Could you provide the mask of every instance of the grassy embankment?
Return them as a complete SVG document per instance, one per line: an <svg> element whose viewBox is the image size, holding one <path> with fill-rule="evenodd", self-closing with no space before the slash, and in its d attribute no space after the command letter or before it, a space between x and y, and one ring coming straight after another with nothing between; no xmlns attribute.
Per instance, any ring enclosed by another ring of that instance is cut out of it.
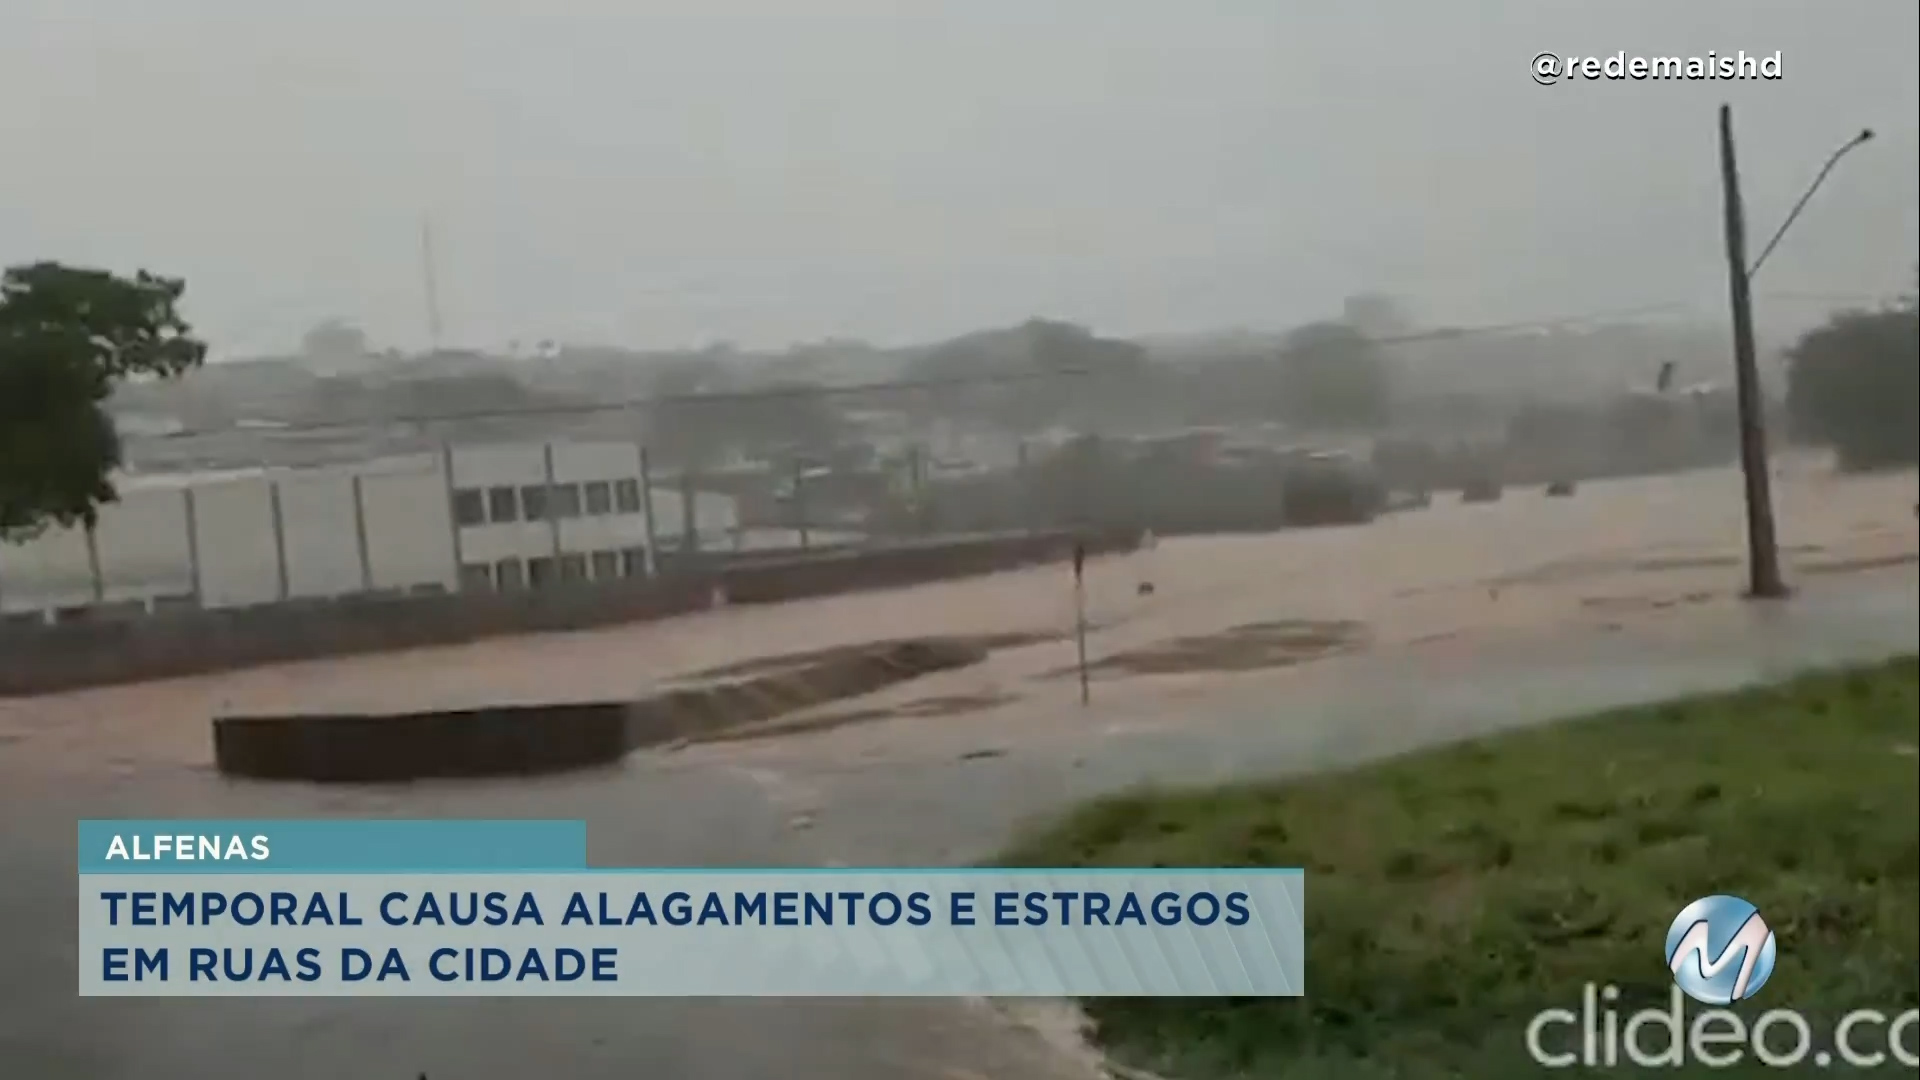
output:
<svg viewBox="0 0 1920 1080"><path fill-rule="evenodd" d="M1534 1076L1521 1034L1529 1016L1552 1005L1579 1009L1583 982L1621 987L1620 1014L1668 1000L1663 937L1678 908L1702 894L1731 893L1754 901L1779 937L1778 969L1743 1014L1788 1006L1829 1022L1853 1007L1912 1008L1920 997L1920 873L1916 835L1920 828L1920 669L1912 656L1876 666L1804 676L1780 685L1608 713L1388 761L1342 774L1207 790L1136 793L1094 803L1018 843L1004 858L1009 866L1298 866L1307 869L1307 996L1303 999L1102 999L1085 1003L1100 1040L1116 1060L1183 1080L1253 1077Z"/></svg>

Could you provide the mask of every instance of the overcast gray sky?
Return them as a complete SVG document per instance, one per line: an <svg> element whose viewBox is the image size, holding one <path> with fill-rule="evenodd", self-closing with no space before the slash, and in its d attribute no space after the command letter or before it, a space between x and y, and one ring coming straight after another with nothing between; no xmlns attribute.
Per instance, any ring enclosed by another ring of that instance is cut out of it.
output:
<svg viewBox="0 0 1920 1080"><path fill-rule="evenodd" d="M1379 288L1407 296L1422 317L1459 323L1688 300L1709 311L1723 302L1713 110L1734 103L1757 245L1834 147L1863 125L1882 137L1846 161L1766 270L1764 291L1883 294L1907 282L1920 229L1919 4L1886 0L538 0L0 0L0 262L45 257L186 275L192 314L224 355L284 348L329 313L357 318L383 344L425 340L418 240L423 214L435 223L448 338L481 346L544 338L662 347L724 338L755 346L837 334L900 342L1048 314L1123 333L1286 324L1333 309L1345 293ZM1783 54L1783 77L1774 82L1533 84L1528 63L1536 53L1687 55L1712 50Z"/></svg>

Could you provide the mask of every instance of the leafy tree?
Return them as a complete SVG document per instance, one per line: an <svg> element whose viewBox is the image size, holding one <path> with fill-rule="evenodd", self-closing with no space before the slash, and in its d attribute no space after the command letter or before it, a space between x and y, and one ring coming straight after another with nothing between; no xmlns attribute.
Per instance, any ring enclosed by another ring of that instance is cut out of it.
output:
<svg viewBox="0 0 1920 1080"><path fill-rule="evenodd" d="M301 350L306 357L325 360L354 360L371 354L372 350L367 334L359 327L340 318L329 318L309 329L302 337Z"/></svg>
<svg viewBox="0 0 1920 1080"><path fill-rule="evenodd" d="M459 420L475 420L537 413L543 409L578 404L569 399L533 390L505 372L477 371L463 374L437 374L378 379L369 377L341 376L323 377L315 382L310 401L315 418L331 421L386 421L417 418Z"/></svg>
<svg viewBox="0 0 1920 1080"><path fill-rule="evenodd" d="M1803 336L1789 351L1787 411L1796 436L1835 449L1842 468L1855 469L1913 463L1920 454L1920 313L1911 297L1883 311L1844 311Z"/></svg>
<svg viewBox="0 0 1920 1080"><path fill-rule="evenodd" d="M833 398L822 392L825 388L817 384L783 381L765 386L758 395L740 400L722 414L744 432L746 448L760 454L796 454L809 457L830 452L845 433L845 423Z"/></svg>
<svg viewBox="0 0 1920 1080"><path fill-rule="evenodd" d="M0 274L0 537L29 537L50 524L94 526L100 506L117 498L111 475L121 462L121 444L103 404L118 381L148 377L173 378L203 363L206 349L176 309L185 283L140 271L131 279L103 271L45 262L11 267Z"/></svg>
<svg viewBox="0 0 1920 1080"><path fill-rule="evenodd" d="M695 354L678 354L655 363L648 379L648 392L650 396L669 397L715 392L732 388L736 382L735 373L721 356L710 350Z"/></svg>
<svg viewBox="0 0 1920 1080"><path fill-rule="evenodd" d="M1114 413L1135 403L1151 371L1146 349L1132 342L1100 337L1076 324L1035 318L1019 326L964 335L932 348L909 365L908 378L933 384L925 396L932 411L946 415L972 417L1015 432L1032 432L1063 420L1075 412Z"/></svg>
<svg viewBox="0 0 1920 1080"><path fill-rule="evenodd" d="M1392 337L1409 333L1414 329L1414 321L1400 302L1393 297L1377 293L1367 293L1348 297L1344 304L1343 322L1370 337Z"/></svg>
<svg viewBox="0 0 1920 1080"><path fill-rule="evenodd" d="M655 382L660 395L648 405L646 425L648 447L665 461L696 467L714 464L734 452L765 458L814 458L831 452L846 430L843 416L822 386L788 380L748 388L719 377L697 378L692 370L677 370Z"/></svg>
<svg viewBox="0 0 1920 1080"><path fill-rule="evenodd" d="M648 404L644 419L647 447L660 461L689 466L705 466L725 456L740 433L723 430L706 396L733 389L734 373L721 358L707 353L678 355L656 363L647 381Z"/></svg>
<svg viewBox="0 0 1920 1080"><path fill-rule="evenodd" d="M1388 362L1379 346L1353 327L1339 322L1318 322L1299 327L1284 338L1277 363L1275 388L1281 418L1306 426L1335 428L1372 426L1386 420L1391 403L1391 382Z"/></svg>

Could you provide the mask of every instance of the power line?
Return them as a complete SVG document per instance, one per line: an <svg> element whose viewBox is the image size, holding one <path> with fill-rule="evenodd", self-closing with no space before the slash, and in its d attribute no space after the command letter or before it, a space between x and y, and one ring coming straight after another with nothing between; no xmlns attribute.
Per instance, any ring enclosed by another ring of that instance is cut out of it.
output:
<svg viewBox="0 0 1920 1080"><path fill-rule="evenodd" d="M1009 372L946 378L904 379L828 385L792 384L746 389L659 395L594 402L565 402L364 419L286 422L262 429L234 427L184 428L163 437L177 439L260 430L276 433L304 433L363 430L378 427L426 426L483 420L637 413L664 406L693 406L790 399L870 396L1016 384L1099 375L1098 369L1069 367L1032 372ZM1689 303L1671 302L1549 318L1444 328L1369 338L1373 345L1390 347L1551 330L1630 317L1691 310ZM1300 351L1281 348L1270 353L1275 360Z"/></svg>
<svg viewBox="0 0 1920 1080"><path fill-rule="evenodd" d="M1387 346L1534 331L1561 329L1578 325L1662 313L1672 313L1691 310L1691 305L1679 301L1611 310L1580 315L1502 323L1489 323L1460 328L1444 328L1370 339L1374 344Z"/></svg>
<svg viewBox="0 0 1920 1080"><path fill-rule="evenodd" d="M1760 292L1754 295L1769 300L1803 304L1836 305L1855 305L1881 303L1897 298L1898 293L1878 294L1829 293L1787 290Z"/></svg>
<svg viewBox="0 0 1920 1080"><path fill-rule="evenodd" d="M375 426L427 425L488 419L640 412L659 406L716 404L754 401L896 393L1029 382L1093 374L1093 369L1063 368L1040 372L1004 373L971 377L880 381L853 384L819 385L795 384L738 390L659 395L602 402L569 402L356 420L289 422L258 430L287 433L362 429ZM181 429L164 437L175 438L232 433L251 429L235 427Z"/></svg>

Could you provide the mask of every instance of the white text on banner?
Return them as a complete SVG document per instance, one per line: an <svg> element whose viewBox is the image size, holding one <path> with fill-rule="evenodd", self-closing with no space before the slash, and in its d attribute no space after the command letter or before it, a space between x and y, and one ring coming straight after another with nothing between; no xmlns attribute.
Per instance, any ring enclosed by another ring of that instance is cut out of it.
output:
<svg viewBox="0 0 1920 1080"><path fill-rule="evenodd" d="M81 996L394 996L439 997L624 996L1287 996L1304 993L1304 876L1295 870L553 870L476 872L277 872L264 865L250 873L87 872L80 875L78 979Z"/></svg>

